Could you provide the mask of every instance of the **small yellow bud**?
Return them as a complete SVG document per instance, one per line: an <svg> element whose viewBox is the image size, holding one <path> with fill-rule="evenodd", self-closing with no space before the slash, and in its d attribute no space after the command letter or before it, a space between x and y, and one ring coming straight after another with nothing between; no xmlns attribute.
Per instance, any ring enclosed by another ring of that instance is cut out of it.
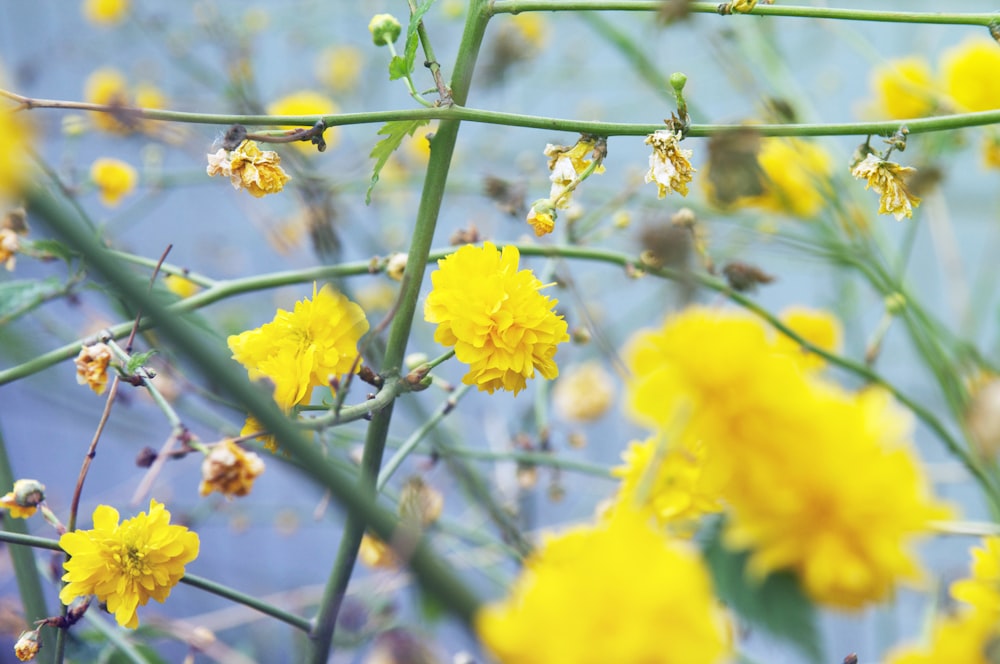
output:
<svg viewBox="0 0 1000 664"><path fill-rule="evenodd" d="M19 638L14 647L15 654L19 661L29 661L33 660L41 649L41 644L39 640L39 629L29 631L25 631L20 634Z"/></svg>
<svg viewBox="0 0 1000 664"><path fill-rule="evenodd" d="M389 256L386 266L386 274L395 281L401 281L403 277L407 262L407 254L397 252Z"/></svg>
<svg viewBox="0 0 1000 664"><path fill-rule="evenodd" d="M397 19L390 14L377 14L370 21L368 28L372 36L373 42L377 47L396 42L401 32L401 25Z"/></svg>

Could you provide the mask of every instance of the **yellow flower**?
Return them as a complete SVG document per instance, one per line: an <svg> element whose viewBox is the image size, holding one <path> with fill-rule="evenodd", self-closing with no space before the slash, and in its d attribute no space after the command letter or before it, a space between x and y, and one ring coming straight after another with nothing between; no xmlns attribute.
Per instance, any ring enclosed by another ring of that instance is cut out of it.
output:
<svg viewBox="0 0 1000 664"><path fill-rule="evenodd" d="M202 480L199 490L200 495L207 496L215 490L228 498L247 495L251 491L254 480L265 470L264 463L256 453L246 451L231 440L226 440L212 448L203 461L201 469L202 473Z"/></svg>
<svg viewBox="0 0 1000 664"><path fill-rule="evenodd" d="M318 56L316 62L316 75L320 82L337 92L346 92L353 91L356 87L361 74L364 63L362 52L356 47L351 45L339 45L326 48Z"/></svg>
<svg viewBox="0 0 1000 664"><path fill-rule="evenodd" d="M0 153L0 202L6 196L11 196L17 193L26 182L30 173L28 168L27 151L33 140L34 132L25 112L13 110L0 102L0 144L4 145ZM3 85L3 77L0 71L0 85Z"/></svg>
<svg viewBox="0 0 1000 664"><path fill-rule="evenodd" d="M649 158L649 170L645 176L645 183L656 182L658 189L658 198L664 198L667 193L677 192L684 196L688 194L688 184L692 179L692 175L696 170L691 165L689 159L694 152L679 147L679 142L682 137L681 133L667 130L659 130L646 137L645 144L653 146L653 152Z"/></svg>
<svg viewBox="0 0 1000 664"><path fill-rule="evenodd" d="M556 213L555 207L550 199L539 199L533 203L526 219L527 223L532 227L537 237L541 237L545 235L553 232L555 223Z"/></svg>
<svg viewBox="0 0 1000 664"><path fill-rule="evenodd" d="M975 36L967 39L961 44L947 51L942 58L942 70L945 91L955 104L962 110L971 112L992 110L1000 108L1000 77L996 76L1000 68L1000 45L990 38Z"/></svg>
<svg viewBox="0 0 1000 664"><path fill-rule="evenodd" d="M84 87L84 97L87 102L112 107L111 112L97 112L92 114L93 122L98 129L117 134L127 134L137 131L145 131L151 128L152 122L138 117L133 110L137 106L144 108L161 108L166 104L163 95L154 87L148 84L140 84L136 89L136 100L132 99L125 76L115 68L107 67L96 70L86 79Z"/></svg>
<svg viewBox="0 0 1000 664"><path fill-rule="evenodd" d="M463 378L464 383L492 393L499 388L517 393L526 387L526 379L535 377L536 371L549 380L559 375L554 358L558 344L569 340L566 321L551 310L558 302L541 294L542 284L530 270L518 270L519 252L515 247L505 246L502 251L487 241L482 248L468 244L438 262L438 269L431 276L433 286L425 304L425 320L438 324L434 340L446 346L453 346L458 359L471 368Z"/></svg>
<svg viewBox="0 0 1000 664"><path fill-rule="evenodd" d="M20 479L15 481L12 490L0 498L0 508L7 509L11 517L25 519L31 516L36 512L38 507L45 499L45 486L34 479Z"/></svg>
<svg viewBox="0 0 1000 664"><path fill-rule="evenodd" d="M334 101L323 94L310 90L303 90L288 95L279 99L268 105L267 112L272 115L286 115L290 116L307 115L329 115L338 113L340 109ZM339 143L340 131L339 127L330 127L323 133L328 149L334 148ZM307 141L300 141L291 144L297 149L310 154L316 151L315 147ZM286 126L285 129L293 129L297 127Z"/></svg>
<svg viewBox="0 0 1000 664"><path fill-rule="evenodd" d="M247 415L240 432L240 437L252 436L256 434L266 432L265 428L251 415ZM273 435L262 435L257 437L268 451L275 453L278 451L278 445L276 440Z"/></svg>
<svg viewBox="0 0 1000 664"><path fill-rule="evenodd" d="M993 664L996 660L990 654L996 646L998 634L995 616L986 615L972 611L966 611L955 615L945 616L935 621L932 626L929 642L918 645L906 646L894 649L887 657L886 664L942 664L946 662L958 664Z"/></svg>
<svg viewBox="0 0 1000 664"><path fill-rule="evenodd" d="M130 0L84 0L82 7L83 14L85 19L92 24L100 26L113 26L122 22L128 13L130 8Z"/></svg>
<svg viewBox="0 0 1000 664"><path fill-rule="evenodd" d="M987 168L996 169L1000 169L1000 135L993 133L989 133L985 138L983 142L982 154L983 158L983 163Z"/></svg>
<svg viewBox="0 0 1000 664"><path fill-rule="evenodd" d="M101 158L94 161L90 170L90 177L97 187L102 203L109 207L116 207L122 198L134 190L138 177L135 169L127 163L116 159L108 158Z"/></svg>
<svg viewBox="0 0 1000 664"><path fill-rule="evenodd" d="M827 151L817 143L794 138L768 138L762 140L758 160L759 165L763 172L764 194L742 200L742 204L807 219L814 217L822 210L831 191L829 184L833 168L833 160Z"/></svg>
<svg viewBox="0 0 1000 664"><path fill-rule="evenodd" d="M843 332L839 321L829 312L801 307L792 307L783 311L779 317L782 322L803 338L823 350L833 353L839 352L842 346ZM777 335L778 347L794 357L807 369L818 369L825 366L825 360L819 356L800 348L798 344L783 335Z"/></svg>
<svg viewBox="0 0 1000 664"><path fill-rule="evenodd" d="M556 384L553 394L555 408L563 418L573 421L594 421L603 416L611 406L615 397L615 386L613 378L598 362L590 361L574 366L562 376Z"/></svg>
<svg viewBox="0 0 1000 664"><path fill-rule="evenodd" d="M703 441L687 441L669 446L664 437L654 436L643 442L632 442L622 456L625 465L614 468L613 475L622 480L616 499L616 508L637 509L650 512L660 524L669 527L672 533L686 537L694 534L702 516L722 511L722 487L709 482L704 473L707 449Z"/></svg>
<svg viewBox="0 0 1000 664"><path fill-rule="evenodd" d="M535 51L540 50L545 46L547 38L547 24L542 14L525 12L525 13L513 15L509 19L509 24L512 30L517 33L525 45L530 49Z"/></svg>
<svg viewBox="0 0 1000 664"><path fill-rule="evenodd" d="M92 345L83 347L75 360L78 384L87 385L98 395L102 394L106 389L108 380L107 369L112 358L112 351L105 343L97 343Z"/></svg>
<svg viewBox="0 0 1000 664"><path fill-rule="evenodd" d="M1000 617L1000 537L985 537L982 542L983 547L972 550L973 561L971 578L962 579L952 584L950 590L953 597L974 607L978 610L990 613Z"/></svg>
<svg viewBox="0 0 1000 664"><path fill-rule="evenodd" d="M14 646L15 655L19 661L31 661L36 657L41 648L41 644L39 640L39 628L22 632Z"/></svg>
<svg viewBox="0 0 1000 664"><path fill-rule="evenodd" d="M909 549L913 538L928 528L929 521L945 517L949 512L929 495L925 478L907 443L909 422L884 393L872 390L855 395L820 380L815 372L803 371L801 359L759 320L742 313L693 308L668 319L661 331L641 333L631 344L625 358L633 378L627 403L636 416L669 436L672 445L663 452L699 450L693 445L704 444L700 484L721 493L731 513L724 536L727 547L750 550L749 570L759 577L778 570L792 570L813 600L838 607L855 608L886 598L898 580L915 579L920 571Z"/></svg>
<svg viewBox="0 0 1000 664"><path fill-rule="evenodd" d="M912 218L912 208L918 206L921 200L909 191L904 178L916 172L914 168L901 166L897 163L886 161L870 153L852 169L852 174L855 178L867 180L866 189L870 188L880 195L879 214L893 214L898 221L905 217Z"/></svg>
<svg viewBox="0 0 1000 664"><path fill-rule="evenodd" d="M199 536L184 527L170 524L170 514L161 503L151 499L148 515L144 512L119 524L119 511L106 505L98 505L93 514L94 530L67 532L60 537L60 545L71 557L64 565L66 571L61 580L68 582L60 592L60 599L66 606L79 596L96 595L124 628L138 627L137 607L146 605L151 597L162 604L184 574L184 566L196 558L199 550Z"/></svg>
<svg viewBox="0 0 1000 664"><path fill-rule="evenodd" d="M280 157L275 151L261 151L255 141L245 139L233 152L221 148L214 154L207 155L208 163L206 171L209 176L219 175L230 178L234 189L244 188L252 195L259 198L267 194L280 192L290 179L280 166Z"/></svg>
<svg viewBox="0 0 1000 664"><path fill-rule="evenodd" d="M273 321L255 329L227 338L235 359L246 367L252 381L267 376L274 384L274 400L286 411L297 404L309 402L314 387L330 385L330 380L350 371L358 354L357 345L359 338L368 331L369 325L361 308L327 285L317 292L314 283L312 300L300 300L291 312L279 309ZM361 367L358 361L355 372Z"/></svg>
<svg viewBox="0 0 1000 664"><path fill-rule="evenodd" d="M584 173L592 164L594 160L587 158L594 150L598 143L596 139L582 136L573 147L568 147L551 144L547 144L543 152L549 158L548 167L551 172L550 177L551 184L549 199L557 209L566 209L570 206L572 189ZM593 173L603 173L605 169L600 163L593 167Z"/></svg>
<svg viewBox="0 0 1000 664"><path fill-rule="evenodd" d="M20 235L15 230L8 228L0 228L0 264L4 265L6 271L13 271L16 265L16 256L19 252L21 247L20 240Z"/></svg>
<svg viewBox="0 0 1000 664"><path fill-rule="evenodd" d="M697 553L682 542L672 541L650 527L640 515L624 510L601 524L576 528L547 539L529 558L505 600L482 608L474 619L475 628L484 645L503 664L694 664L723 663L730 649L726 621L716 605L707 571Z"/></svg>
<svg viewBox="0 0 1000 664"><path fill-rule="evenodd" d="M876 112L882 117L901 120L921 117L934 114L937 104L935 96L937 87L930 65L925 58L918 56L912 56L888 61L873 70L870 81Z"/></svg>
<svg viewBox="0 0 1000 664"><path fill-rule="evenodd" d="M169 291L182 298L186 298L195 294L201 290L200 286L194 282L182 276L171 274L167 274L164 278L164 284Z"/></svg>
<svg viewBox="0 0 1000 664"><path fill-rule="evenodd" d="M369 533L365 533L359 546L358 555L358 560L366 566L372 569L398 569L400 566L400 562L390 546L377 537Z"/></svg>

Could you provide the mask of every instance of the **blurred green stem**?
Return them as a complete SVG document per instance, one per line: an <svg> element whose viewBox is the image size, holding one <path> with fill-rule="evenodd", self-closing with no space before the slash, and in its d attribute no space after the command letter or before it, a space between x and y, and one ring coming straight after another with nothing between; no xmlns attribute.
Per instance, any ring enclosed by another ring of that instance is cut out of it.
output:
<svg viewBox="0 0 1000 664"><path fill-rule="evenodd" d="M441 122L431 143L430 155L400 293L398 306L389 333L381 374L388 381L400 375L435 230L461 120L448 119ZM314 664L325 664L328 660L337 616L354 566L366 523L360 514L350 513L347 518L339 549L316 617L310 661ZM454 102L464 104L467 98L476 61L488 22L487 0L471 0L464 32L458 48L451 89ZM360 481L352 488L367 499L373 498L393 410L392 404L375 414L368 430L360 470Z"/></svg>

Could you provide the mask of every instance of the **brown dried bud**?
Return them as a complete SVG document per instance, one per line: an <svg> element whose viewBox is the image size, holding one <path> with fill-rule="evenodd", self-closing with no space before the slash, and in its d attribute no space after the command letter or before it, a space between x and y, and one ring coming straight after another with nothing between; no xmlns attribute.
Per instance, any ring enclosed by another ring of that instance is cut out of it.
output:
<svg viewBox="0 0 1000 664"><path fill-rule="evenodd" d="M723 273L727 280L730 287L737 292L745 292L754 290L758 285L770 283L774 281L775 277L766 273L759 268L750 264L741 262L732 262L723 267Z"/></svg>

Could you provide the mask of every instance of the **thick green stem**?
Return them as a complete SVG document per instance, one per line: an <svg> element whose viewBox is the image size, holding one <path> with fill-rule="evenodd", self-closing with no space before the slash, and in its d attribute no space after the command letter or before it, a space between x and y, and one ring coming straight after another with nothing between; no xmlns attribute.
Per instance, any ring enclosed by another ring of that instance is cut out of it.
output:
<svg viewBox="0 0 1000 664"><path fill-rule="evenodd" d="M25 620L30 628L35 621L41 620L49 616L33 551L30 547L35 545L40 538L29 536L25 521L8 517L3 519L3 534L8 536L7 541L15 545L8 548L24 611ZM0 491L13 487L15 479L6 449L6 445L0 430ZM54 646L54 635L50 629L43 629L40 634L43 648L51 653Z"/></svg>
<svg viewBox="0 0 1000 664"><path fill-rule="evenodd" d="M389 380L400 375L407 344L442 202L460 124L456 118L441 121L432 143L430 156L399 298L399 303L388 338L382 373ZM350 514L347 518L341 542L321 603L314 630L311 657L312 664L324 664L328 659L337 617L355 562L367 522L360 514ZM485 0L472 0L464 32L458 51L451 88L454 101L461 105L467 99L475 64L488 21ZM356 490L370 500L373 496L393 410L391 405L374 415L366 439L361 466L361 478Z"/></svg>

